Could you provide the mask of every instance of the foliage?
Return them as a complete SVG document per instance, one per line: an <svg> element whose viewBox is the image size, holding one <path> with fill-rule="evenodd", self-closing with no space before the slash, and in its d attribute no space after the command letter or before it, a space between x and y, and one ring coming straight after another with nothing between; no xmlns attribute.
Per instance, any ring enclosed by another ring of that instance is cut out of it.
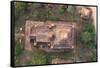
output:
<svg viewBox="0 0 100 68"><path fill-rule="evenodd" d="M16 42L15 45L15 56L17 56L21 55L22 52L21 45L19 42Z"/></svg>
<svg viewBox="0 0 100 68"><path fill-rule="evenodd" d="M31 64L37 65L42 64L47 64L48 62L48 58L49 58L46 53L41 51L42 52L39 51L37 51L33 53L32 57Z"/></svg>
<svg viewBox="0 0 100 68"><path fill-rule="evenodd" d="M14 58L15 60L15 64L19 64L20 60L18 59L19 57L22 53L21 45L17 40L15 43L15 54Z"/></svg>
<svg viewBox="0 0 100 68"><path fill-rule="evenodd" d="M47 8L47 5L43 4L30 3L32 4L28 5L28 3L22 2L15 2L15 20L17 20L21 17L25 16L29 18L29 19L36 20L63 20L61 19L68 20L66 19L74 20L72 19L76 18L71 15L73 13L72 8L73 10L72 6L68 5L56 6L55 4L52 8L50 7Z"/></svg>
<svg viewBox="0 0 100 68"><path fill-rule="evenodd" d="M24 12L26 7L26 3L22 2L15 2L14 5L15 3L15 8L14 6L15 12L14 10L15 19L16 21L19 17L20 18L21 15L24 15Z"/></svg>
<svg viewBox="0 0 100 68"><path fill-rule="evenodd" d="M96 46L96 44L95 39L96 41L94 28L92 24L93 23L85 23L85 25L83 27L83 32L81 34L81 42L85 44L88 48L95 48Z"/></svg>
<svg viewBox="0 0 100 68"><path fill-rule="evenodd" d="M32 64L36 65L39 64L47 64L46 61L46 56L41 54L37 54L33 56L32 59Z"/></svg>

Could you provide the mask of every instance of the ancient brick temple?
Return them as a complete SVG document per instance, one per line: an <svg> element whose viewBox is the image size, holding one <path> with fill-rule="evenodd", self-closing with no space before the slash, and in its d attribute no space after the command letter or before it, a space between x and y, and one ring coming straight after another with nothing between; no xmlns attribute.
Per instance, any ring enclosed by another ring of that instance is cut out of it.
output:
<svg viewBox="0 0 100 68"><path fill-rule="evenodd" d="M59 22L55 21L57 22L49 21L44 22L36 21L26 21L25 28L25 49L28 50L32 50L32 47L35 47L43 50L47 52L63 52L70 49L74 49L75 45L75 27L76 27L74 22L65 22L57 21Z"/></svg>

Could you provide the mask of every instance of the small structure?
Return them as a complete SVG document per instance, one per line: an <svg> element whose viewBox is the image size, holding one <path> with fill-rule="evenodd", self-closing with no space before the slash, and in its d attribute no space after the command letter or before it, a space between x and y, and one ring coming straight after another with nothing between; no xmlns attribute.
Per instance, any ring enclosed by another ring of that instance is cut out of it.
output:
<svg viewBox="0 0 100 68"><path fill-rule="evenodd" d="M49 21L45 22L41 22L31 21L27 21L25 27L25 48L26 50L30 50L33 48L31 47L36 47L43 50L47 52L61 52L65 51L69 49L73 49L75 46L75 24L70 22L69 23L67 22L47 22Z"/></svg>

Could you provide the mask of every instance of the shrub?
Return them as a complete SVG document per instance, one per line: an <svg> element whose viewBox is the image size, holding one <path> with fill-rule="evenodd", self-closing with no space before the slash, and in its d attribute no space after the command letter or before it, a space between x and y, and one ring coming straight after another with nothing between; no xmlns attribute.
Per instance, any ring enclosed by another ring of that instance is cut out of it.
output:
<svg viewBox="0 0 100 68"><path fill-rule="evenodd" d="M94 28L92 24L93 23L85 23L83 29L82 33L81 34L81 42L85 44L88 48L95 48L96 46L96 41Z"/></svg>
<svg viewBox="0 0 100 68"><path fill-rule="evenodd" d="M48 64L48 60L49 56L46 56L48 55L44 52L40 50L36 51L34 51L33 55L32 53L32 57L31 64L35 65Z"/></svg>
<svg viewBox="0 0 100 68"><path fill-rule="evenodd" d="M17 56L21 55L22 52L21 45L19 42L16 42L15 45L15 56Z"/></svg>

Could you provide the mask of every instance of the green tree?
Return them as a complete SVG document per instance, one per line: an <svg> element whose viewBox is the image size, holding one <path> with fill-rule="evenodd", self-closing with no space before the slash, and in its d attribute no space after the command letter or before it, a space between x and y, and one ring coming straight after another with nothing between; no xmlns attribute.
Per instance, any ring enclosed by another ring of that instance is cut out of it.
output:
<svg viewBox="0 0 100 68"><path fill-rule="evenodd" d="M26 3L22 2L14 2L14 12L15 20L18 20L22 14L23 16L25 11L26 5Z"/></svg>
<svg viewBox="0 0 100 68"><path fill-rule="evenodd" d="M85 23L84 27L83 25L83 30L81 34L81 42L85 44L86 46L87 44L87 47L91 48L95 48L96 46L96 39L95 35L94 26L93 27L92 23Z"/></svg>

